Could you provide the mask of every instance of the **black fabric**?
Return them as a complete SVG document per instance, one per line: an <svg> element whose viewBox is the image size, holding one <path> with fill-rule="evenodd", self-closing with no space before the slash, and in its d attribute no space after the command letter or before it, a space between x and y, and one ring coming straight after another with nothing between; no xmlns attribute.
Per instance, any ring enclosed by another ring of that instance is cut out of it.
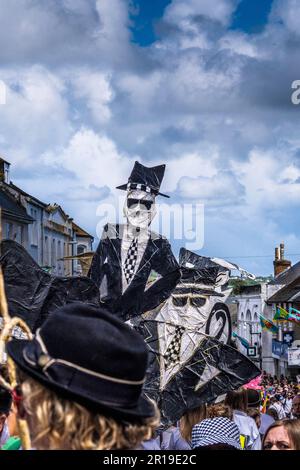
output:
<svg viewBox="0 0 300 470"><path fill-rule="evenodd" d="M136 161L134 167L130 176L128 180L128 183L123 185L117 187L117 189L127 190L127 185L129 183L132 184L132 190L136 184L142 185L150 188L152 192L156 195L158 194L165 197L170 197L159 192L162 181L164 176L165 170L165 165L161 165L153 167L147 167L143 165Z"/></svg>
<svg viewBox="0 0 300 470"><path fill-rule="evenodd" d="M219 396L236 389L259 375L260 371L249 359L238 351L210 337L205 337L194 354L181 368L162 390L160 384L160 366L161 356L159 348L159 339L157 327L158 321L144 320L136 328L143 337L148 345L150 354L146 381L144 389L145 393L157 403L161 412L162 427L166 428L178 421L185 412L202 404L212 402ZM206 364L219 369L219 375L206 382L198 391L194 390L204 371Z"/></svg>
<svg viewBox="0 0 300 470"><path fill-rule="evenodd" d="M180 270L177 262L171 250L169 242L161 236L154 238L150 237L143 257L139 267L127 289L122 294L122 271L121 248L122 240L119 226L105 225L103 235L92 261L89 276L100 289L101 302L104 302L112 312L120 315L125 321L155 308L169 297L180 277ZM145 290L148 278L152 270L158 273L161 277L152 286ZM101 295L101 286L103 282L106 286L106 290L105 294Z"/></svg>
<svg viewBox="0 0 300 470"><path fill-rule="evenodd" d="M209 286L215 286L217 279L220 274L224 274L230 270L221 266L214 262L209 258L198 255L181 247L179 255L179 263L182 272L181 283L200 283ZM194 267L186 267L187 263Z"/></svg>
<svg viewBox="0 0 300 470"><path fill-rule="evenodd" d="M6 414L8 415L10 411L12 403L12 395L8 390L1 386L0 387L0 414Z"/></svg>
<svg viewBox="0 0 300 470"><path fill-rule="evenodd" d="M88 306L82 303L75 303L58 309L47 319L32 341L24 341L12 340L7 344L7 352L13 358L20 368L38 381L56 390L58 394L62 393L64 397L85 402L86 406L95 409L104 407L114 410L124 417L144 417L153 415L153 408L149 402L142 397L142 383L145 376L147 364L147 348L141 336L123 322L99 308Z"/></svg>
<svg viewBox="0 0 300 470"><path fill-rule="evenodd" d="M0 263L2 267L4 275L5 287L10 314L12 316L17 316L23 319L28 325L33 332L43 323L48 316L54 312L57 308L69 303L76 301L81 301L89 303L93 305L100 305L99 292L92 280L86 277L56 277L49 274L39 267L39 266L22 246L15 242L10 240L4 240L0 246Z"/></svg>

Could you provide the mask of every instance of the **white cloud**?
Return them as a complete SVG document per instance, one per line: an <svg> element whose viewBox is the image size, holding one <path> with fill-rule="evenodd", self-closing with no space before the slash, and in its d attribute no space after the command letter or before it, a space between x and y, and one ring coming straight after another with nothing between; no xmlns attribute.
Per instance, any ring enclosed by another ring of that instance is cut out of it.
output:
<svg viewBox="0 0 300 470"><path fill-rule="evenodd" d="M127 182L127 178L130 173L134 160L119 152L114 142L105 135L97 134L92 129L82 128L72 136L67 146L59 151L54 152L46 152L42 157L43 163L49 166L60 166L69 171L74 172L77 177L84 185L88 186L92 184L98 187L108 186L110 188L114 188L118 185Z"/></svg>
<svg viewBox="0 0 300 470"><path fill-rule="evenodd" d="M203 15L208 18L219 22L226 26L229 23L232 15L236 7L237 3L235 0L218 0L214 2L210 0L186 0L183 2L180 0L173 0L171 4L166 8L165 17L168 21L176 24L183 25L185 20L191 17L199 15Z"/></svg>
<svg viewBox="0 0 300 470"><path fill-rule="evenodd" d="M208 178L213 178L217 173L217 160L219 156L217 149L212 147L202 153L188 153L176 158L171 158L167 161L167 165L163 184L167 191L175 191L179 182L183 176L193 177L202 176Z"/></svg>
<svg viewBox="0 0 300 470"><path fill-rule="evenodd" d="M2 76L7 88L7 97L6 104L1 107L0 119L2 136L5 136L5 146L7 149L14 148L24 149L19 154L24 156L18 162L23 161L26 154L32 154L37 158L40 151L54 142L57 144L64 142L71 132L71 125L69 121L69 106L68 102L64 97L64 83L59 77L43 67L35 66L29 68L16 71L11 70L2 71ZM27 160L26 164L30 164Z"/></svg>
<svg viewBox="0 0 300 470"><path fill-rule="evenodd" d="M299 36L300 9L300 4L298 0L276 0L273 6L271 15L271 19L276 21L281 20L286 28L291 32Z"/></svg>
<svg viewBox="0 0 300 470"><path fill-rule="evenodd" d="M259 149L255 149L250 152L248 160L243 162L232 162L232 166L237 176L238 180L245 188L247 205L250 217L254 214L259 212L262 213L266 210L273 209L281 209L292 205L299 206L300 196L300 183L296 182L299 170L290 165L285 155L277 150L271 151L264 151ZM291 173L293 176L293 181L291 185Z"/></svg>
<svg viewBox="0 0 300 470"><path fill-rule="evenodd" d="M252 39L251 41L251 37L241 32L237 32L229 32L220 39L219 44L221 49L227 49L231 51L236 54L244 55L250 58L257 58L261 56L261 53Z"/></svg>
<svg viewBox="0 0 300 470"><path fill-rule="evenodd" d="M85 104L91 112L94 119L98 124L106 123L111 117L111 111L109 106L114 96L112 88L110 84L110 77L106 74L99 72L92 72L86 69L74 73L76 74L71 80L75 90L75 98L83 99Z"/></svg>
<svg viewBox="0 0 300 470"><path fill-rule="evenodd" d="M227 171L221 171L212 177L205 177L201 176L195 177L182 177L178 185L178 194L184 199L194 199L207 205L220 206L233 205L241 204L243 200L243 186L238 183L234 175Z"/></svg>

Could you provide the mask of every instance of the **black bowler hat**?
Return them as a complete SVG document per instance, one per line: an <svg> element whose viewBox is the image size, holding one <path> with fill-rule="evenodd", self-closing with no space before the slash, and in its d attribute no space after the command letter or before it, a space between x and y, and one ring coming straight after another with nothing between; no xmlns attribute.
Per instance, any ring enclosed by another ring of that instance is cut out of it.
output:
<svg viewBox="0 0 300 470"><path fill-rule="evenodd" d="M255 389L247 389L248 407L251 408L259 408L259 407L261 403L261 399L259 391Z"/></svg>
<svg viewBox="0 0 300 470"><path fill-rule="evenodd" d="M165 165L161 165L153 167L146 167L138 162L136 161L133 169L127 183L117 187L117 189L126 190L139 189L146 192L156 195L160 195L166 197L170 197L166 195L159 192L160 188L164 175L165 169Z"/></svg>
<svg viewBox="0 0 300 470"><path fill-rule="evenodd" d="M154 406L141 394L145 378L148 356L147 347L141 336L127 325L105 311L80 303L72 303L57 310L49 316L31 341L25 340L11 340L7 345L7 352L21 369L31 377L64 398L79 403L93 411L114 416L123 420L135 421L141 418L146 418L154 415Z"/></svg>
<svg viewBox="0 0 300 470"><path fill-rule="evenodd" d="M211 260L210 258L201 256L181 247L179 255L179 263L181 271L181 278L179 283L173 293L173 295L193 294L194 295L208 295L221 297L225 295L215 290L216 287L223 285L227 282L229 275L229 270Z"/></svg>

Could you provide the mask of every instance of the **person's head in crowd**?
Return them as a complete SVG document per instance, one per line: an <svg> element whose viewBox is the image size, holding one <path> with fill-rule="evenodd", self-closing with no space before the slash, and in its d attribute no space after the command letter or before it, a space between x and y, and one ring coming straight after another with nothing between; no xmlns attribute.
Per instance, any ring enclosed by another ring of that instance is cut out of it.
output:
<svg viewBox="0 0 300 470"><path fill-rule="evenodd" d="M222 417L227 418L231 420L233 419L233 409L229 406L222 402L220 403L212 404L207 406L207 408L206 417L210 419Z"/></svg>
<svg viewBox="0 0 300 470"><path fill-rule="evenodd" d="M294 397L292 403L292 414L295 418L300 419L300 394L299 394L295 396Z"/></svg>
<svg viewBox="0 0 300 470"><path fill-rule="evenodd" d="M4 387L0 386L0 437L1 437L5 424L10 413L11 408L12 404L12 396L10 392L6 389Z"/></svg>
<svg viewBox="0 0 300 470"><path fill-rule="evenodd" d="M262 444L262 450L300 450L300 420L283 419L276 422L271 425L264 436Z"/></svg>
<svg viewBox="0 0 300 470"><path fill-rule="evenodd" d="M207 417L207 408L205 404L203 404L196 408L194 408L188 411L184 414L180 420L179 427L181 435L187 442L191 442L192 430L193 426L199 423L204 419Z"/></svg>
<svg viewBox="0 0 300 470"><path fill-rule="evenodd" d="M279 419L278 414L275 408L271 407L273 408L268 407L267 411L266 409L266 414L270 416L276 421Z"/></svg>
<svg viewBox="0 0 300 470"><path fill-rule="evenodd" d="M210 419L206 419L193 427L192 434L192 449L203 450L241 450L240 439L240 433L236 424L231 420L225 417L218 417Z"/></svg>
<svg viewBox="0 0 300 470"><path fill-rule="evenodd" d="M38 449L95 450L136 449L144 441L152 438L159 423L159 414L156 406L143 396L142 389L145 378L148 356L147 347L141 336L127 325L105 311L82 303L74 303L61 308L49 316L32 340L28 341L11 340L7 345L7 352L17 365L20 372L20 379L23 395L23 404L30 429L33 447Z"/></svg>
<svg viewBox="0 0 300 470"><path fill-rule="evenodd" d="M254 419L254 420L256 424L258 429L260 428L261 424L261 417L260 410L252 407L250 407L247 412L248 416L249 416Z"/></svg>
<svg viewBox="0 0 300 470"><path fill-rule="evenodd" d="M256 409L260 407L261 402L261 398L260 393L258 390L254 389L248 389L246 390L247 394L248 408L252 408Z"/></svg>
<svg viewBox="0 0 300 470"><path fill-rule="evenodd" d="M275 392L274 400L275 404L277 402L281 402L281 398L282 398L280 394L277 392L276 394Z"/></svg>
<svg viewBox="0 0 300 470"><path fill-rule="evenodd" d="M246 413L247 412L248 404L248 399L247 390L243 388L239 388L238 390L231 391L227 393L225 400L225 405L227 405L234 410L236 410L241 411Z"/></svg>

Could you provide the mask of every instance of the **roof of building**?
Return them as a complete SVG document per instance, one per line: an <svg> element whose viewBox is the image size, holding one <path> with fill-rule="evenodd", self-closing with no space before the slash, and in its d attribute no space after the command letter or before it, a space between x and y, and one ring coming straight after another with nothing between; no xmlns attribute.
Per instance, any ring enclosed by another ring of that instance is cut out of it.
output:
<svg viewBox="0 0 300 470"><path fill-rule="evenodd" d="M35 220L32 217L28 215L24 207L17 202L11 195L7 194L7 192L0 188L0 206L3 212L3 216L5 216L8 218L16 220L23 223L31 223Z"/></svg>
<svg viewBox="0 0 300 470"><path fill-rule="evenodd" d="M72 218L63 210L61 206L56 203L52 204L48 204L46 208L46 209L49 213L53 213L57 211L59 211L65 219L66 220L73 221L73 218Z"/></svg>
<svg viewBox="0 0 300 470"><path fill-rule="evenodd" d="M3 162L9 165L10 165L10 162L6 161L3 157L0 156L0 163L2 161Z"/></svg>
<svg viewBox="0 0 300 470"><path fill-rule="evenodd" d="M269 304L274 303L295 302L300 302L300 276L297 278L292 282L280 289L267 300L268 305Z"/></svg>
<svg viewBox="0 0 300 470"><path fill-rule="evenodd" d="M11 184L3 183L6 185L9 187L10 187L24 196L29 198L34 202L43 207L46 208L48 204L45 203L41 201L35 197L27 193L15 185L11 182L9 183Z"/></svg>
<svg viewBox="0 0 300 470"><path fill-rule="evenodd" d="M272 285L287 285L291 283L295 280L300 277L300 261L284 271L280 274L274 278L275 279L269 283Z"/></svg>
<svg viewBox="0 0 300 470"><path fill-rule="evenodd" d="M75 231L77 236L82 237L87 237L93 239L95 238L87 232L76 224L77 223L72 222L73 230Z"/></svg>

